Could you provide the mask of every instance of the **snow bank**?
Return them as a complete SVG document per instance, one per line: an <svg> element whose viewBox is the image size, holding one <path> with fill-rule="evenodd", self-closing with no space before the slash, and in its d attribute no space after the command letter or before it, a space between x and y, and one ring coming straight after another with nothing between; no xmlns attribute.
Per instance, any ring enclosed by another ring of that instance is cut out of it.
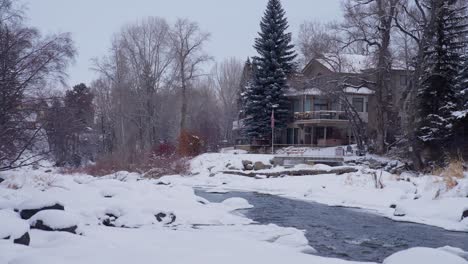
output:
<svg viewBox="0 0 468 264"><path fill-rule="evenodd" d="M21 219L19 217L16 213L10 210L0 210L0 239L5 239L7 238L11 240L17 239L19 238L29 231L29 227L28 222Z"/></svg>
<svg viewBox="0 0 468 264"><path fill-rule="evenodd" d="M48 195L43 193L38 193L38 195L36 195L29 199L19 204L19 205L15 208L21 211L22 210L27 210L44 208L53 206L57 204L62 204L59 200Z"/></svg>
<svg viewBox="0 0 468 264"><path fill-rule="evenodd" d="M43 210L35 213L29 221L31 226L36 226L39 222L53 230L61 231L78 225L81 235L76 235L72 232L55 232L33 229L29 231L31 242L29 247L19 247L8 241L0 241L0 263L32 264L53 263L110 263L115 264L135 262L140 263L157 260L162 262L171 263L189 262L194 263L248 263L252 261L273 263L283 263L288 260L297 263L349 263L344 261L329 259L305 254L301 252L315 252L308 244L303 232L293 228L285 228L273 225L253 225L253 221L238 213L232 214L234 210L244 209L253 207L245 199L231 198L219 203L212 203L196 195L192 187L181 184L172 184L172 178L163 179L170 185L159 185L160 180L141 180L121 172L119 176L111 175L101 178L95 178L84 175L71 176L67 175L51 174L50 177L55 179L53 184L45 185L30 181L12 188L7 185L0 185L0 204L10 209L1 211L0 223L7 223L8 230L0 229L1 235L13 235L12 229L16 237L29 228L28 222L20 219L11 209L34 209L46 207L60 203L66 210ZM12 172L11 182L23 179L22 171ZM29 176L37 178L32 171L28 171Z"/></svg>
<svg viewBox="0 0 468 264"><path fill-rule="evenodd" d="M432 264L468 264L468 261L467 261L460 257L442 250L439 250L427 248L414 248L399 252L391 256L384 260L383 264L413 264L417 263Z"/></svg>
<svg viewBox="0 0 468 264"><path fill-rule="evenodd" d="M465 251L461 249L453 247L447 246L443 247L438 249L441 250L442 250L447 252L461 257L465 259L466 260L468 260L468 252Z"/></svg>

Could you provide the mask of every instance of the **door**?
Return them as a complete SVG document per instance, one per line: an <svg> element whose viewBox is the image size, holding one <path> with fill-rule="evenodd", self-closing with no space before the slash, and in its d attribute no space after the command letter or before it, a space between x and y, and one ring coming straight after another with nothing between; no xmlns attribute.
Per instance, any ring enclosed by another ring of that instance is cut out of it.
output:
<svg viewBox="0 0 468 264"><path fill-rule="evenodd" d="M305 127L305 144L308 145L312 145L312 144L313 139L312 141L313 132L312 134L313 127Z"/></svg>

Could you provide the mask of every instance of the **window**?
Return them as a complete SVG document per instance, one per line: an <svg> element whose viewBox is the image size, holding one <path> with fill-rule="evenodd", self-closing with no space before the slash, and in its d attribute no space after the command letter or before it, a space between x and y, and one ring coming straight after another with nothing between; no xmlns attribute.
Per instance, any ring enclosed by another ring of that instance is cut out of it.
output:
<svg viewBox="0 0 468 264"><path fill-rule="evenodd" d="M314 111L327 111L328 109L328 101L325 99L315 99L314 102Z"/></svg>
<svg viewBox="0 0 468 264"><path fill-rule="evenodd" d="M309 112L312 111L312 99L308 98L305 101L305 112Z"/></svg>
<svg viewBox="0 0 468 264"><path fill-rule="evenodd" d="M400 86L406 86L408 83L407 76L405 75L400 75Z"/></svg>
<svg viewBox="0 0 468 264"><path fill-rule="evenodd" d="M364 98L353 98L352 100L352 104L354 108L355 108L357 112L364 112Z"/></svg>
<svg viewBox="0 0 468 264"><path fill-rule="evenodd" d="M287 131L287 144L291 145L295 144L295 145L299 144L299 128L288 128Z"/></svg>
<svg viewBox="0 0 468 264"><path fill-rule="evenodd" d="M294 100L294 112L302 112L301 105L301 104L300 100Z"/></svg>

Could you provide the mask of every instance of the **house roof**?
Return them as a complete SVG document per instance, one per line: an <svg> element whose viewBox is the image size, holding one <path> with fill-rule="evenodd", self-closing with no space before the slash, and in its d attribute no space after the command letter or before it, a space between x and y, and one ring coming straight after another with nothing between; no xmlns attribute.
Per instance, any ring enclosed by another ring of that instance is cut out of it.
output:
<svg viewBox="0 0 468 264"><path fill-rule="evenodd" d="M332 54L324 54L323 58L318 58L317 61L323 65L328 69L333 72L348 73L359 73L366 69L371 68L371 60L370 56L367 56L355 54L338 54L340 55Z"/></svg>
<svg viewBox="0 0 468 264"><path fill-rule="evenodd" d="M312 59L309 63L304 69L305 72L309 66L310 67L314 61L318 62L324 66L332 72L338 73L357 74L369 69L375 68L375 64L371 55L347 54L337 54L327 53L322 56L316 59ZM394 60L392 64L392 70L408 70L405 62L397 60Z"/></svg>

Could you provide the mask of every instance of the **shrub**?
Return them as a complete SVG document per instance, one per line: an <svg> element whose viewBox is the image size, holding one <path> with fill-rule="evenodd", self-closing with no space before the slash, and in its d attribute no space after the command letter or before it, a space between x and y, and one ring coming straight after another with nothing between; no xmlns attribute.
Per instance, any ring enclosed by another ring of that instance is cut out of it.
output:
<svg viewBox="0 0 468 264"><path fill-rule="evenodd" d="M74 174L79 173L88 174L94 176L103 176L122 171L134 172L139 173L149 178L158 178L166 175L185 174L189 171L189 159L181 156L175 153L175 148L173 145L165 143L155 147L150 151L145 154L139 154L131 160L133 161L122 159L121 155L111 155L98 159L95 164L80 168L64 169L62 171L63 173Z"/></svg>
<svg viewBox="0 0 468 264"><path fill-rule="evenodd" d="M199 137L188 132L184 130L180 133L179 137L177 153L181 156L184 157L192 157L196 156L200 154L202 149L202 142Z"/></svg>

